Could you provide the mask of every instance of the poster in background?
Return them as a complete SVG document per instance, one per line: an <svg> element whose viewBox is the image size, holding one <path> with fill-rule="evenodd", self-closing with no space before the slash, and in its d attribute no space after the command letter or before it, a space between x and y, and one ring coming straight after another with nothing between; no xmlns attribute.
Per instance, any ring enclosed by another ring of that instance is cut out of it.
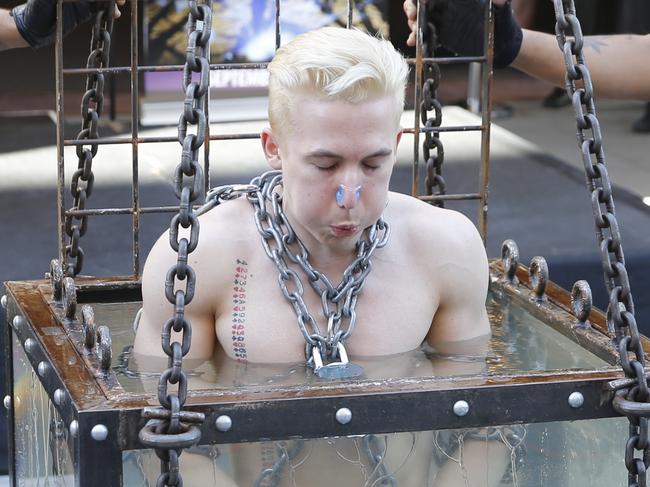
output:
<svg viewBox="0 0 650 487"><path fill-rule="evenodd" d="M210 43L211 63L254 63L271 61L275 47L275 0L214 0L213 5L213 22ZM185 1L161 0L149 0L145 17L145 57L147 65L175 65L184 64L185 60L187 10ZM281 0L280 28L283 45L302 32L328 25L346 26L348 0ZM365 0L354 2L354 26L367 32L389 38L387 14L387 0ZM212 71L212 87L240 89L265 87L267 83L265 70ZM177 72L168 73L145 73L145 88L147 92L178 91L182 74Z"/></svg>

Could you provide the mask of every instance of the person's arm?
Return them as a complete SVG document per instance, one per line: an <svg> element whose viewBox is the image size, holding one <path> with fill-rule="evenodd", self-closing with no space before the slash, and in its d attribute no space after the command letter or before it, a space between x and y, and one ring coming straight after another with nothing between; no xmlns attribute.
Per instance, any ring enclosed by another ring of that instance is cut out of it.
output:
<svg viewBox="0 0 650 487"><path fill-rule="evenodd" d="M10 10L0 10L0 51L9 49L27 47L28 45L27 41L21 36L15 23L14 19L10 14Z"/></svg>
<svg viewBox="0 0 650 487"><path fill-rule="evenodd" d="M489 273L486 253L481 238L473 224L463 214L446 210L445 235L444 239L440 237L440 229L434 230L432 238L438 241L444 240L436 250L436 255L430 257L437 261L432 270L436 278L439 295L439 303L427 339L428 343L441 353L453 353L459 349L463 353L463 342L475 344L473 352L478 355L487 353L487 338L490 332L489 321L485 305L489 280Z"/></svg>
<svg viewBox="0 0 650 487"><path fill-rule="evenodd" d="M139 356L164 356L161 344L161 334L164 324L174 315L174 307L168 300L165 294L165 280L168 270L176 264L177 256L169 246L169 233L165 232L156 243L147 257L143 273L142 283L143 310L139 323L134 344L134 355ZM191 349L186 359L206 359L212 356L216 342L214 314L214 303L210 292L211 286L201 274L201 270L197 264L201 259L200 253L203 247L201 245L191 254L190 263L197 274L197 286L193 300L185 309L185 316L192 325ZM175 289L185 289L185 281L177 281ZM179 335L172 331L172 341L179 340ZM185 230L181 228L180 237L186 236ZM139 362L145 360L138 358Z"/></svg>
<svg viewBox="0 0 650 487"><path fill-rule="evenodd" d="M612 98L626 98L650 100L650 63L646 62L650 46L650 35L611 35L607 36L585 36L583 51L597 96ZM513 15L509 2L505 0L492 0L495 7L494 42L494 64L496 68L511 66L557 86L565 86L565 71L564 58L554 35L521 29ZM449 0L438 3L440 7L428 12L428 19L437 26L439 42L449 49L461 55L476 55L481 53L483 21L477 9L481 8L479 0ZM415 46L416 10L412 0L405 0L404 9L411 32L406 44Z"/></svg>
<svg viewBox="0 0 650 487"><path fill-rule="evenodd" d="M0 10L0 51L10 49L30 46L35 49L51 44L54 40L56 32L56 0L28 0L27 2L15 7L10 11L6 10ZM64 35L69 33L79 25L87 21L100 9L105 7L105 2L95 2L80 1L74 2L63 3L63 29ZM119 6L124 5L125 0L116 0L116 5L114 15L116 19L120 16Z"/></svg>
<svg viewBox="0 0 650 487"><path fill-rule="evenodd" d="M586 64L590 72L596 95L608 98L626 98L650 100L650 65L647 61L650 50L650 35L608 35L606 36L585 36L583 50ZM565 67L563 54L559 49L554 35L524 29L521 48L512 66L533 76L559 86L565 86Z"/></svg>

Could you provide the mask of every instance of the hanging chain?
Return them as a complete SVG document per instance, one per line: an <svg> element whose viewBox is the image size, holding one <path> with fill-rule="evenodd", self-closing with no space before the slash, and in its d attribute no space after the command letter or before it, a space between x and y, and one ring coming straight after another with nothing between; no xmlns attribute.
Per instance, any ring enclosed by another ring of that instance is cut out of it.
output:
<svg viewBox="0 0 650 487"><path fill-rule="evenodd" d="M209 47L212 19L212 0L204 0L200 5L194 0L189 0L188 35L183 81L185 96L184 107L178 125L178 138L182 148L181 163L176 167L174 179L175 193L180 200L179 211L170 221L170 245L177 254L177 263L167 273L165 283L165 296L174 306L174 316L164 324L162 335L162 349L168 357L168 367L160 376L158 388L158 399L162 408L145 410L145 416L151 419L140 432L140 439L146 445L154 448L161 461L161 472L156 486L182 486L183 482L179 469L179 457L183 449L197 443L202 435L198 427L188 425L189 421L199 423L205 419L202 414L182 411L187 395L187 376L182 367L183 358L190 351L192 330L191 322L185 318L185 308L193 299L196 283L195 271L188 264L188 255L197 248L199 235L199 221L192 205L200 198L203 186L203 173L198 158L199 150L205 142L207 125L204 109L209 88ZM179 238L180 227L188 229L189 237ZM196 125L196 134L188 133L189 124ZM170 385L177 385L177 392L168 391ZM172 330L180 335L172 342ZM184 288L175 289L176 282L184 284ZM198 73L197 80L193 80L193 73Z"/></svg>
<svg viewBox="0 0 650 487"><path fill-rule="evenodd" d="M573 0L554 0L556 20L556 35L559 47L563 51L566 69L566 89L572 100L578 128L577 135L590 193L606 286L609 296L607 315L608 326L618 347L621 365L627 377L633 381L633 388L617 390L617 397L646 407L650 399L644 368L645 357L634 315L634 305L625 263L618 222L616 218L611 184L608 174L601 133L593 98L593 87L583 54L583 39ZM626 446L625 463L628 470L628 486L646 486L646 471L650 464L650 445L648 441L648 417L639 412L621 411L615 398L614 406L619 412L627 414L630 424L630 435ZM641 452L641 458L634 457L636 452ZM582 84L581 88L576 86L578 79Z"/></svg>
<svg viewBox="0 0 650 487"><path fill-rule="evenodd" d="M77 140L99 139L98 124L102 112L104 100L104 73L88 73L86 84L86 90L81 103L81 113L82 121L81 130L77 136ZM92 30L91 51L87 61L87 69L95 69L109 66L109 59L115 7L115 0L107 2L105 8L97 12ZM73 197L73 210L85 210L86 202L91 195L95 178L92 169L93 158L97 155L98 144L91 144L89 148L81 145L76 146L76 152L78 159L78 169L73 173L71 185L71 193ZM69 242L65 249L66 267L66 276L74 277L81 272L83 265L84 253L82 248L79 244L81 237L86 233L88 224L88 216L67 216L65 222L65 231L69 238Z"/></svg>
<svg viewBox="0 0 650 487"><path fill-rule="evenodd" d="M371 257L374 251L387 245L390 234L390 226L381 218L367 229L367 238L357 242L357 256L344 271L341 282L335 287L324 273L314 268L309 261L309 252L294 232L281 206L281 194L275 190L283 183L281 171L269 171L251 180L250 185L224 186L213 189L206 198L206 205L198 211L203 213L223 201L233 199L245 194L255 210L255 221L265 252L278 268L278 281L283 294L291 304L296 314L300 330L306 343L306 356L311 367L315 365L311 360L312 348L317 347L324 358L336 359L340 350L339 346L352 334L356 321L356 305L358 296L372 267ZM323 333L304 302L304 286L297 272L287 266L285 256L303 271L316 294L321 297L322 312L328 323L327 333ZM297 248L297 253L290 249L294 244Z"/></svg>
<svg viewBox="0 0 650 487"><path fill-rule="evenodd" d="M442 167L444 160L444 150L443 145L435 128L440 127L442 122L442 107L437 97L437 91L441 77L441 72L438 64L430 61L423 61L423 84L422 89L423 95L420 107L421 122L425 130L423 145L423 155L426 162L426 171L425 186L427 195L444 195L446 191L446 183L442 175ZM437 41L435 25L429 21L421 32L424 32L423 41L423 57L428 58L433 58ZM435 206L444 207L444 200L432 202ZM433 4L436 0L429 0L429 4ZM433 110L433 117L428 115Z"/></svg>

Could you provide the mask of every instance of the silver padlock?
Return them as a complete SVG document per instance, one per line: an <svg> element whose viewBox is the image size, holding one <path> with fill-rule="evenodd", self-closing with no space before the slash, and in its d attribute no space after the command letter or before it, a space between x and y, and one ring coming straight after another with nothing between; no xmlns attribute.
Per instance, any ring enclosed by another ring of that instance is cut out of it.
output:
<svg viewBox="0 0 650 487"><path fill-rule="evenodd" d="M339 361L323 364L323 362L319 347L317 346L312 347L312 356L315 374L320 378L325 379L345 379L357 377L363 374L362 366L349 362L347 353L343 344L339 342L337 346Z"/></svg>

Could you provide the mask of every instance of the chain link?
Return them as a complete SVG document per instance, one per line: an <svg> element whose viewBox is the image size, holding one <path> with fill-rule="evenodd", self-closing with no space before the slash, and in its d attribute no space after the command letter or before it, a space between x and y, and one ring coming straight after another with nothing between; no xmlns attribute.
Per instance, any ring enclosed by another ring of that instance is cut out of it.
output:
<svg viewBox="0 0 650 487"><path fill-rule="evenodd" d="M188 383L187 375L181 365L191 346L192 325L185 315L185 308L193 299L196 283L196 274L188 262L188 256L198 246L199 228L198 214L194 211L194 204L201 196L203 185L203 171L198 159L200 149L206 140L207 122L204 108L209 87L209 44L212 20L212 0L205 0L200 4L194 0L189 0L188 35L183 81L185 99L178 125L178 140L182 147L181 161L175 170L174 181L174 191L179 200L179 211L172 219L170 225L170 246L177 254L177 264L168 270L165 281L165 296L174 306L174 315L163 325L162 340L162 349L168 357L168 367L160 376L158 388L158 400L161 406L157 419L150 420L141 432L140 440L148 446L154 447L161 462L161 472L156 486L183 486L183 481L179 469L179 457L183 449L199 442L201 434L198 427L181 422L182 410L187 397ZM180 227L188 231L190 240L185 236L179 238ZM196 126L196 133L187 133L190 125ZM172 341L172 330L177 333L177 340ZM169 390L170 385L177 385L175 392Z"/></svg>
<svg viewBox="0 0 650 487"><path fill-rule="evenodd" d="M81 103L81 116L82 120L81 129L77 136L77 140L99 139L98 126L104 103L104 73L91 73L87 75L86 90ZM107 2L105 8L97 12L92 30L91 51L87 60L87 68L92 69L108 67L115 7L115 0ZM85 210L87 199L91 196L94 183L94 175L92 171L92 164L98 150L98 144L91 144L90 147L77 146L78 168L72 175L71 192L73 199L73 210ZM79 244L81 237L86 233L88 224L88 216L67 216L65 222L65 232L69 238L69 242L65 249L65 272L67 276L73 277L79 274L83 268L84 253L82 248Z"/></svg>
<svg viewBox="0 0 650 487"><path fill-rule="evenodd" d="M583 54L584 39L576 14L573 0L554 0L556 20L556 35L559 48L563 53L566 70L566 90L572 101L576 118L578 138L594 215L597 236L599 243L605 283L609 296L607 315L608 326L618 346L621 365L627 377L635 380L635 385L627 390L616 393L628 401L643 403L649 402L650 396L644 370L645 357L634 315L634 306L620 235L602 141L602 137L594 103L592 82ZM625 463L629 473L628 486L646 486L645 473L650 463L650 446L648 442L647 418L636 414L628 414L630 425L630 435L626 446ZM636 451L641 452L641 458L635 458ZM583 86L576 85L580 80Z"/></svg>
<svg viewBox="0 0 650 487"><path fill-rule="evenodd" d="M426 165L426 171L425 186L427 195L446 195L446 183L442 175L442 168L444 160L444 148L438 131L434 130L442 125L442 107L437 97L437 90L440 84L441 72L438 64L430 61L423 61L423 71L422 100L420 104L420 110L421 122L425 130L423 145L423 154ZM428 58L433 58L437 39L434 23L428 22L423 30L423 57ZM444 201L432 201L433 205L444 207ZM427 0L432 4L436 0ZM429 112L433 112L431 117Z"/></svg>
<svg viewBox="0 0 650 487"><path fill-rule="evenodd" d="M366 230L366 237L357 243L357 255L344 271L340 284L334 286L324 273L313 267L309 261L309 252L294 232L282 208L281 195L276 189L282 185L282 175L280 171L269 171L251 180L250 185L221 186L210 191L206 198L206 203L198 212L203 213L221 202L245 195L253 206L255 223L262 240L263 248L266 254L275 264L279 271L278 280L281 291L292 306L296 314L300 330L306 343L306 356L311 366L311 347L318 347L322 356L335 360L339 353L339 343L343 344L352 333L356 322L356 302L372 266L370 259L375 250L386 245L390 235L390 226L381 218ZM327 322L327 331L323 333L304 302L304 286L297 272L288 266L285 257L303 271L311 287L321 299L322 312Z"/></svg>

